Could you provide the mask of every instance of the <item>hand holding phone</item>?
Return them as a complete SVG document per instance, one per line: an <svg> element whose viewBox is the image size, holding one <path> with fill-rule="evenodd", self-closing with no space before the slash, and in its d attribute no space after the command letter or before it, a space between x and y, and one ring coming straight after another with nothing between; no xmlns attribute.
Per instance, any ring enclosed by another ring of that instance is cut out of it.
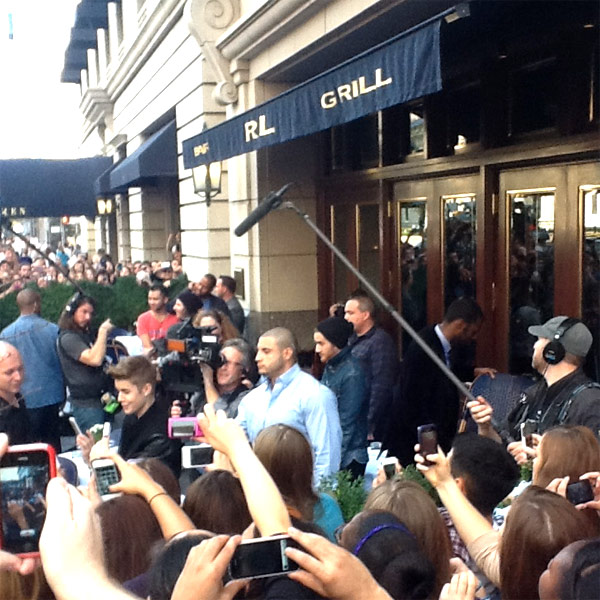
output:
<svg viewBox="0 0 600 600"><path fill-rule="evenodd" d="M584 504L594 500L594 491L589 480L585 479L575 483L569 484L566 489L566 497L573 505Z"/></svg>
<svg viewBox="0 0 600 600"><path fill-rule="evenodd" d="M291 547L299 548L298 544L291 539L289 535L278 535L270 537L245 540L237 547L229 564L228 572L231 579L259 578L285 574L298 569L298 565L286 556L285 549Z"/></svg>
<svg viewBox="0 0 600 600"><path fill-rule="evenodd" d="M113 498L120 494L113 492L109 489L111 485L118 483L121 479L120 473L114 461L108 458L99 458L91 461L91 467L95 474L97 490L103 501Z"/></svg>
<svg viewBox="0 0 600 600"><path fill-rule="evenodd" d="M23 557L39 557L39 539L45 519L46 510L44 497L47 485L50 479L56 476L56 456L52 446L45 444L30 444L10 447L0 461L0 514L2 521L0 536L0 548Z"/></svg>
<svg viewBox="0 0 600 600"><path fill-rule="evenodd" d="M386 479L388 480L393 478L397 471L397 467L400 463L396 457L387 457L382 461L382 465L385 475Z"/></svg>
<svg viewBox="0 0 600 600"><path fill-rule="evenodd" d="M419 452L423 458L425 466L431 466L433 463L427 460L427 455L433 454L437 454L438 450L437 426L434 424L425 424L417 427L417 431L418 441L420 448Z"/></svg>

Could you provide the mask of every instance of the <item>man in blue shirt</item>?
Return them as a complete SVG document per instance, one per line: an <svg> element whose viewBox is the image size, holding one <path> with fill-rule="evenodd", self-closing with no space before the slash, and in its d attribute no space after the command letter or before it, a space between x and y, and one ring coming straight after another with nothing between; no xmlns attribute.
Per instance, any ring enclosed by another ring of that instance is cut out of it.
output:
<svg viewBox="0 0 600 600"><path fill-rule="evenodd" d="M321 380L321 383L331 389L336 395L343 437L342 442L341 467L351 473L353 478L364 475L366 464L368 460L367 447L369 396L369 389L367 376L359 360L352 355L350 346L346 346L353 329L352 324L340 317L331 317L319 323L314 333L315 351L325 366Z"/></svg>
<svg viewBox="0 0 600 600"><path fill-rule="evenodd" d="M335 395L310 375L302 371L297 363L297 351L292 333L285 328L277 327L266 332L258 339L256 360L258 371L263 377L259 385L245 396L239 405L237 420L245 431L252 444L260 431L270 425L282 423L295 428L303 434L309 441L313 450L314 460L313 483L318 484L321 478L329 476L338 471L340 466L342 434Z"/></svg>
<svg viewBox="0 0 600 600"><path fill-rule="evenodd" d="M64 399L64 385L62 371L57 353L56 341L58 336L58 326L40 318L41 300L39 293L27 288L18 293L16 300L21 316L0 333L0 338L8 342L18 349L25 367L25 378L21 388L30 422L32 441L41 441L53 445L57 452L61 452L60 439L60 423L58 413L59 406Z"/></svg>

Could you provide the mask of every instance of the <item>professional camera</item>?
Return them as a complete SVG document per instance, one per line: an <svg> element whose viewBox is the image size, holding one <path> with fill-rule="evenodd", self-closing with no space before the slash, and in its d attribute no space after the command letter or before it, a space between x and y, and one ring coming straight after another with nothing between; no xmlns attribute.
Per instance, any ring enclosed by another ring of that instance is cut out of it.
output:
<svg viewBox="0 0 600 600"><path fill-rule="evenodd" d="M168 391L190 393L202 391L204 387L200 363L205 363L215 370L221 366L220 345L212 327L195 328L191 323L191 319L186 319L176 333L177 337L160 340L165 343L162 348L157 349L161 355L157 362L164 388Z"/></svg>

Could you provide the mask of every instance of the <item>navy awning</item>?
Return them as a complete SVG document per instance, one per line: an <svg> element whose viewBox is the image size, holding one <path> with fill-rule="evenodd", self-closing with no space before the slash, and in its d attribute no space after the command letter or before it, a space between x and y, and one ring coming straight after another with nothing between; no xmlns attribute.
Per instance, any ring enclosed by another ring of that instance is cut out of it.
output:
<svg viewBox="0 0 600 600"><path fill-rule="evenodd" d="M113 189L111 186L110 179L111 172L120 164L120 162L112 165L101 174L94 182L94 193L97 198L105 198L110 196L114 196L115 193L127 193L127 186Z"/></svg>
<svg viewBox="0 0 600 600"><path fill-rule="evenodd" d="M321 131L356 119L362 116L439 91L442 87L440 60L440 30L442 14L375 47L307 81L252 109L183 142L184 167L190 168L238 155Z"/></svg>
<svg viewBox="0 0 600 600"><path fill-rule="evenodd" d="M176 124L174 119L152 135L132 154L121 161L110 173L110 187L113 192L147 183L151 183L157 179L167 177L176 177L178 173L176 135Z"/></svg>
<svg viewBox="0 0 600 600"><path fill-rule="evenodd" d="M94 157L85 159L69 160L23 159L15 160L0 160L0 210L3 215L15 218L76 216L83 215L93 218L96 214L96 199L93 187L94 182L98 177L112 163L109 157Z"/></svg>

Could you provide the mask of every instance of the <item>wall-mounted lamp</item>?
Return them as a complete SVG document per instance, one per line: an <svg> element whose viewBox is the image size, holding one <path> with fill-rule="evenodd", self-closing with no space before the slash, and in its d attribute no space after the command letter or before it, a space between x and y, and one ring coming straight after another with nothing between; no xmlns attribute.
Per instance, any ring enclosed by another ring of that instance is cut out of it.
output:
<svg viewBox="0 0 600 600"><path fill-rule="evenodd" d="M111 214L113 210L113 202L111 198L107 198L105 199L101 198L97 200L97 211L100 216Z"/></svg>
<svg viewBox="0 0 600 600"><path fill-rule="evenodd" d="M206 165L201 165L192 169L194 189L195 193L206 199L207 206L210 206L211 199L221 192L222 165L220 161Z"/></svg>

